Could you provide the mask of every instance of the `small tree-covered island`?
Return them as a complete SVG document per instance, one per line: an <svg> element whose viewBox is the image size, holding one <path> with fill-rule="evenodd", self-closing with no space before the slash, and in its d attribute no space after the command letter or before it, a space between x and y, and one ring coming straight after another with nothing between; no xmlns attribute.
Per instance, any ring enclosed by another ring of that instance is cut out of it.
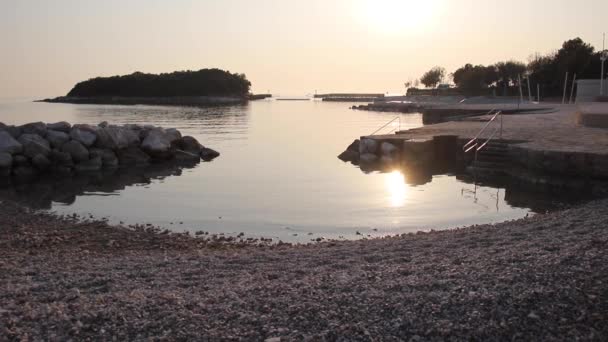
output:
<svg viewBox="0 0 608 342"><path fill-rule="evenodd" d="M248 99L251 83L244 74L234 73L214 68L195 71L178 71L170 73L153 74L138 72L123 76L99 77L78 83L71 89L67 95L51 99L45 99L44 102L69 103L112 104L147 104L170 105L213 105L236 104L244 102Z"/></svg>

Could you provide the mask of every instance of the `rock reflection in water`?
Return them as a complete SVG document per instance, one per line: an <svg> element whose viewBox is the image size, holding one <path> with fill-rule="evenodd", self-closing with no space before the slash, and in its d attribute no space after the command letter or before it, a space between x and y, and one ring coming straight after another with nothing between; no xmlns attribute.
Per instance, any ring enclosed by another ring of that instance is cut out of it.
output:
<svg viewBox="0 0 608 342"><path fill-rule="evenodd" d="M34 209L42 209L47 210L52 209L53 203L68 205L74 204L78 196L86 196L92 194L96 196L116 196L117 192L131 186L143 186L151 184L153 180L159 180L173 176L180 176L184 169L190 169L195 167L198 163L164 163L160 164L154 164L144 167L119 168L89 173L81 173L68 178L63 177L59 178L47 177L32 183L22 184L2 184L0 188L0 199L13 201Z"/></svg>

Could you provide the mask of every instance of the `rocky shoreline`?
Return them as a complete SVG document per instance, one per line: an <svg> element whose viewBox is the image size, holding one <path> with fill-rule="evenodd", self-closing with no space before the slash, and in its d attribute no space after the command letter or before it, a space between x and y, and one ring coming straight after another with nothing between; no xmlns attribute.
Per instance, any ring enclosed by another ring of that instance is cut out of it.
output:
<svg viewBox="0 0 608 342"><path fill-rule="evenodd" d="M607 340L608 333L608 200L600 200L562 211L494 225L484 225L448 231L412 234L385 239L300 245L264 245L193 238L183 234L171 234L146 225L115 227L103 222L56 216L28 210L6 200L0 207L0 335L7 340L123 340L178 339L287 341L498 340Z"/></svg>
<svg viewBox="0 0 608 342"><path fill-rule="evenodd" d="M95 126L82 124L72 125L66 122L49 123L35 122L19 126L7 125L0 122L0 177L13 179L19 182L30 181L39 176L49 174L65 176L81 172L95 172L106 169L147 165L151 163L172 161L183 162L198 162L202 159L208 161L218 157L219 153L200 144L193 136L183 136L178 129L133 124L121 126L111 125L105 122Z"/></svg>

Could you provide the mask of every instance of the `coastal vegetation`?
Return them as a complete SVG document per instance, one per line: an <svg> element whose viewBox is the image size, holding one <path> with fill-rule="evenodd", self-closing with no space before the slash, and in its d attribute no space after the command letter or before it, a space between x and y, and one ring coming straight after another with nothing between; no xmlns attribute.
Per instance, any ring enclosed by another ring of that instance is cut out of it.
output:
<svg viewBox="0 0 608 342"><path fill-rule="evenodd" d="M215 69L203 69L196 71L178 71L170 73L153 74L138 72L129 75L106 77L99 77L78 83L66 96L71 97L153 97L219 96L224 97L244 97L249 94L251 83L244 74L235 73L213 68Z"/></svg>
<svg viewBox="0 0 608 342"><path fill-rule="evenodd" d="M514 60L509 60L489 65L476 65L468 63L454 71L451 76L455 85L460 93L467 95L482 95L491 94L507 96L518 94L519 82L528 81L536 87L537 83L541 91L542 96L559 96L563 90L566 71L572 76L576 74L578 79L593 78L598 78L601 72L600 51L596 51L593 46L585 42L580 38L575 38L565 41L559 49L544 55L537 54L530 57L528 63ZM439 67L435 67L422 76L421 81L425 86L434 88L438 83L437 79Z"/></svg>

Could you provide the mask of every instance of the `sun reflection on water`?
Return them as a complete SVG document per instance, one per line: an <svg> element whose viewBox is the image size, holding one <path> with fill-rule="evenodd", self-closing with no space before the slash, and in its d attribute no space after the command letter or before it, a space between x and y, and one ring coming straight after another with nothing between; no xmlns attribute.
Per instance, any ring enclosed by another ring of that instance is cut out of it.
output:
<svg viewBox="0 0 608 342"><path fill-rule="evenodd" d="M406 185L404 175L399 171L393 171L393 172L385 174L385 184L389 197L390 203L392 207L401 207L405 205L407 200L408 190L408 186Z"/></svg>

